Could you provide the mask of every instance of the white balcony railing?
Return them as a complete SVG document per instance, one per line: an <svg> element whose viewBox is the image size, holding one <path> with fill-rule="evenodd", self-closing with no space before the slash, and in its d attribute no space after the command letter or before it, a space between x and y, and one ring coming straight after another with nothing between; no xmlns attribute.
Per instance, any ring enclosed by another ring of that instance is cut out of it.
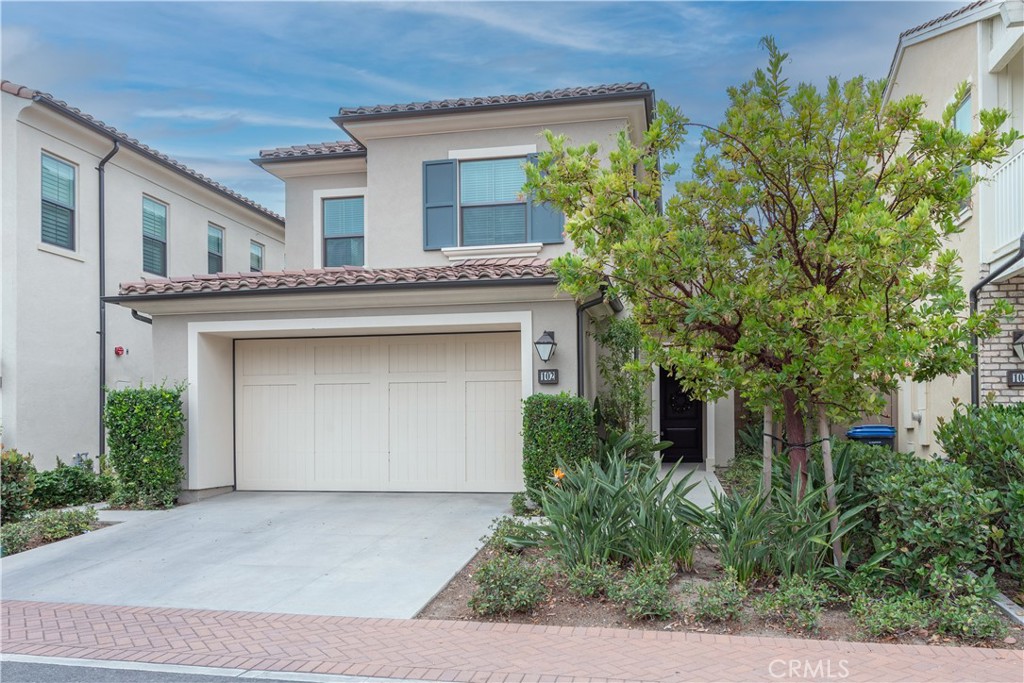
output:
<svg viewBox="0 0 1024 683"><path fill-rule="evenodd" d="M980 220L982 262L991 262L1008 254L1019 241L1024 228L1024 150L1021 150L1007 160L992 173L981 192L980 201L982 202Z"/></svg>

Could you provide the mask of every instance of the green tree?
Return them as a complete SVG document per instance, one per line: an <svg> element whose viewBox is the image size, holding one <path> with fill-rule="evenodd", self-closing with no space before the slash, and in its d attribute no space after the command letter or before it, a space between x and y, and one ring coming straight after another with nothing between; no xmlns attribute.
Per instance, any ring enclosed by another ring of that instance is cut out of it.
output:
<svg viewBox="0 0 1024 683"><path fill-rule="evenodd" d="M881 409L884 395L906 378L923 381L971 368L971 335L990 336L1009 309L1001 304L975 316L968 315L958 256L944 241L962 229L956 221L978 178L962 169L988 166L1001 157L1019 134L999 131L1008 114L999 110L981 111L977 133L957 132L952 119L966 84L938 122L924 117L925 101L917 95L885 103L883 81L829 79L824 91L809 84L790 85L782 72L787 56L767 37L768 64L748 81L728 90L730 103L719 126L693 123L662 101L639 146L623 132L606 165L599 161L596 144L572 148L564 137L547 133L550 149L528 173L528 188L567 213L566 231L578 250L557 259L554 266L564 290L582 297L609 279L612 292L628 302L643 331L647 356L672 370L693 396L710 402L734 390L755 410L769 409L784 418L792 476L805 473L810 424L826 435L829 420L844 421ZM676 171L659 160L677 151L691 128L702 131L691 179L679 183L662 210L662 180Z"/></svg>

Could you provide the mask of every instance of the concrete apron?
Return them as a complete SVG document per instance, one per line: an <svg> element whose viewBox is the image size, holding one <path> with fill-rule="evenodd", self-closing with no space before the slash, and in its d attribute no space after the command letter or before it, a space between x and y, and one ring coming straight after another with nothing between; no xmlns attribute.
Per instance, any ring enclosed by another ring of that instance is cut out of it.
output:
<svg viewBox="0 0 1024 683"><path fill-rule="evenodd" d="M485 494L237 492L166 511L139 513L104 512L124 520L120 524L2 559L2 600L20 600L391 618L411 618L472 558L492 519L508 512L508 494Z"/></svg>

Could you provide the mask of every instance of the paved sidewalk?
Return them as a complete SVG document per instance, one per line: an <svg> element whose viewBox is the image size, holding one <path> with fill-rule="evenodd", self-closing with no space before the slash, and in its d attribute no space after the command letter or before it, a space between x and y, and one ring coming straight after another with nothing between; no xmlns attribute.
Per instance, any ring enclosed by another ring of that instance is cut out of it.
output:
<svg viewBox="0 0 1024 683"><path fill-rule="evenodd" d="M770 681L788 680L1021 682L1024 678L1024 653L1018 651L793 640L631 630L317 616L8 601L2 605L2 649L3 653L291 672L307 672L426 680L498 682L543 681Z"/></svg>

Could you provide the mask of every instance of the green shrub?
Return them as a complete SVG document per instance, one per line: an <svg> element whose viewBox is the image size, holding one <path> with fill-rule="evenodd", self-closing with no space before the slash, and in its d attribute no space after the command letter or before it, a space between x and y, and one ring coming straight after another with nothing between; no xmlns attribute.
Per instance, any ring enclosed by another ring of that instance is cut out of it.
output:
<svg viewBox="0 0 1024 683"><path fill-rule="evenodd" d="M708 622L725 622L738 619L741 615L743 603L747 596L747 590L738 580L735 570L727 567L725 576L718 580L697 587L695 600L692 607L693 614L698 620Z"/></svg>
<svg viewBox="0 0 1024 683"><path fill-rule="evenodd" d="M524 479L530 496L536 503L540 503L539 494L550 485L553 473L559 462L568 467L575 467L592 458L596 447L596 435L593 410L585 398L569 396L566 392L557 395L539 394L532 395L524 401L523 420L523 459Z"/></svg>
<svg viewBox="0 0 1024 683"><path fill-rule="evenodd" d="M56 469L37 473L33 495L35 509L44 509L73 506L104 500L113 493L113 481L110 477L96 473L91 460L85 457L79 464L70 466L65 464L58 457Z"/></svg>
<svg viewBox="0 0 1024 683"><path fill-rule="evenodd" d="M534 525L541 542L564 567L610 563L629 563L646 564L657 561L666 561L684 568L690 566L703 511L685 499L687 492L694 487L689 476L678 482L672 483L672 472L662 478L658 467L620 459L603 464L592 460L576 468L567 468L558 485L549 487L540 494L545 523Z"/></svg>
<svg viewBox="0 0 1024 683"><path fill-rule="evenodd" d="M539 508L532 504L525 492L518 492L512 495L510 503L511 510L514 515L521 517L529 517L541 514Z"/></svg>
<svg viewBox="0 0 1024 683"><path fill-rule="evenodd" d="M597 358L597 367L603 381L603 388L595 402L599 424L612 431L646 437L646 441L651 441L647 428L650 412L649 392L653 375L650 363L639 358L644 334L637 323L632 317L609 317L597 323L593 336L601 350ZM641 452L630 452L630 456L640 456Z"/></svg>
<svg viewBox="0 0 1024 683"><path fill-rule="evenodd" d="M627 615L633 620L650 619L669 619L679 610L668 587L674 573L671 563L664 561L654 561L645 565L632 567L618 583L612 584L609 590L610 598L625 605Z"/></svg>
<svg viewBox="0 0 1024 683"><path fill-rule="evenodd" d="M754 603L755 611L768 622L779 624L787 628L808 631L816 630L824 606L837 600L837 596L829 586L814 577L796 575L781 580L777 588L760 596Z"/></svg>
<svg viewBox="0 0 1024 683"><path fill-rule="evenodd" d="M506 516L494 519L489 527L491 533L482 539L486 542L487 547L501 552L512 553L520 553L526 546L536 545L536 535L532 527L512 517Z"/></svg>
<svg viewBox="0 0 1024 683"><path fill-rule="evenodd" d="M564 570L566 586L571 593L582 598L591 598L610 595L617 578L617 571L614 565L602 563L594 565L586 565L580 564Z"/></svg>
<svg viewBox="0 0 1024 683"><path fill-rule="evenodd" d="M758 493L748 497L738 493L714 496L714 509L709 518L709 530L718 548L722 565L735 571L738 580L745 585L755 579L779 575L787 577L817 573L830 558L830 550L833 539L840 540L861 522L862 506L841 512L837 531L833 533L829 525L838 513L827 510L824 488L807 488L802 498L798 496L795 483L792 489L774 487L769 501Z"/></svg>
<svg viewBox="0 0 1024 683"><path fill-rule="evenodd" d="M118 476L118 487L110 503L117 506L153 508L173 506L184 474L181 458L182 441L185 431L181 397L184 390L184 384L170 388L159 386L108 391L105 415L105 424L108 431L109 458Z"/></svg>
<svg viewBox="0 0 1024 683"><path fill-rule="evenodd" d="M978 640L1003 637L1007 631L1005 625L989 601L974 595L960 595L950 598L931 598L923 597L913 591L904 590L877 596L865 594L854 598L850 611L861 629L867 634L878 637L936 632L949 636L967 640Z"/></svg>
<svg viewBox="0 0 1024 683"><path fill-rule="evenodd" d="M871 522L871 532L881 547L893 551L886 561L893 578L907 586L925 587L920 569L942 564L953 568L977 566L985 561L990 534L990 522L998 508L998 492L978 490L968 468L954 462L922 459L912 455L890 452L887 456L862 463L866 473L864 486L873 499L868 515Z"/></svg>
<svg viewBox="0 0 1024 683"><path fill-rule="evenodd" d="M29 520L16 522L9 522L0 526L0 555L4 556L11 555L21 552L28 548L33 540L34 528Z"/></svg>
<svg viewBox="0 0 1024 683"><path fill-rule="evenodd" d="M97 520L97 512L91 508L76 510L63 510L57 509L40 511L20 522L5 524L0 527L0 554L5 556L21 552L34 543L47 543L82 534L88 531Z"/></svg>
<svg viewBox="0 0 1024 683"><path fill-rule="evenodd" d="M34 485L36 474L31 455L23 454L13 449L0 451L0 523L14 522L22 518L32 507Z"/></svg>
<svg viewBox="0 0 1024 683"><path fill-rule="evenodd" d="M901 636L929 629L931 620L928 613L930 608L929 602L911 591L901 591L889 595L873 596L866 594L855 596L851 606L851 613L861 630L866 634L877 637L890 636Z"/></svg>
<svg viewBox="0 0 1024 683"><path fill-rule="evenodd" d="M1009 405L991 405L980 407L958 405L949 421L939 420L936 438L950 459L970 469L977 486L985 491L997 491L999 510L993 518L994 529L989 542L992 556L1004 570L1024 578L1024 403Z"/></svg>
<svg viewBox="0 0 1024 683"><path fill-rule="evenodd" d="M543 569L529 562L521 556L499 553L482 564L473 575L477 587L475 592L469 601L470 608L479 615L507 615L517 612L525 612L531 610L545 600L548 594L548 589L545 582L548 573Z"/></svg>

